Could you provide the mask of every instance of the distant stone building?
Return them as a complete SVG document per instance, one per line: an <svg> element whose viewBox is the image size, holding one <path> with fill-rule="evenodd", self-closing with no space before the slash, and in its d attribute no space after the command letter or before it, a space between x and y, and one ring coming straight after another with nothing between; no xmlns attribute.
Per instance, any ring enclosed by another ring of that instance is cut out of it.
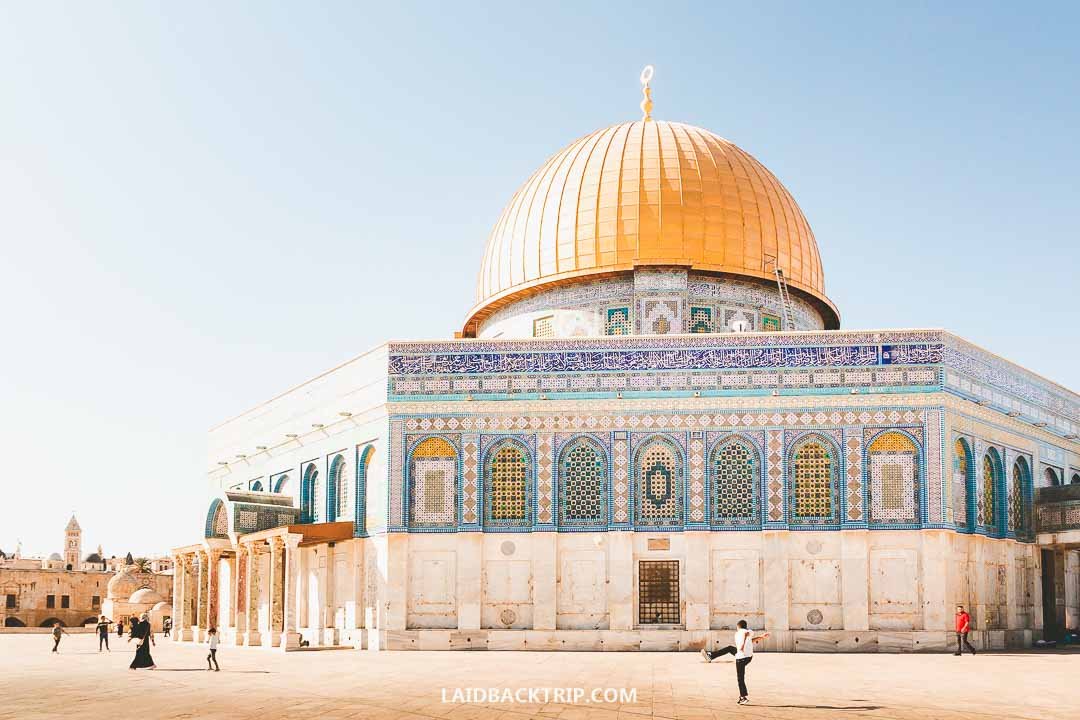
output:
<svg viewBox="0 0 1080 720"><path fill-rule="evenodd" d="M115 620L147 612L156 616L155 627L159 629L162 618L171 615L171 560L167 558L148 559L143 568L125 562L126 558L105 560L101 547L81 560L82 529L73 515L66 527L63 554L53 553L46 558L23 558L20 548L10 556L0 550L0 627L11 628L52 626L56 621L66 626L77 626L96 621L101 614Z"/></svg>

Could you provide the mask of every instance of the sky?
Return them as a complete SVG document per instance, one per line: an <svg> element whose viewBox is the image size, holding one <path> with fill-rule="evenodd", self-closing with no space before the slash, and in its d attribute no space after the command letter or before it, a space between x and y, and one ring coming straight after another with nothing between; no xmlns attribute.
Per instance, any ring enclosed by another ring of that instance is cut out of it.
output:
<svg viewBox="0 0 1080 720"><path fill-rule="evenodd" d="M84 531L84 551L102 544L107 555L161 553L200 536L207 499L207 428L386 340L449 337L471 304L484 241L511 194L546 158L583 134L639 116L641 67L653 63L654 117L706 127L752 153L785 183L810 221L822 251L827 290L848 329L942 327L1073 389L1080 389L1078 310L1080 119L1079 5L1044 3L1036 13L1018 3L648 3L349 3L198 2L0 3L0 462L0 549L44 554L60 550L67 518L75 511Z"/></svg>

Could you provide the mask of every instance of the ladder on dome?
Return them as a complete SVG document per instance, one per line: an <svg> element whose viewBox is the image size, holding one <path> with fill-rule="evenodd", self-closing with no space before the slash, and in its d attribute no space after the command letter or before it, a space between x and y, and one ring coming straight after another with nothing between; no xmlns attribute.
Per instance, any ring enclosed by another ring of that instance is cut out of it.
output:
<svg viewBox="0 0 1080 720"><path fill-rule="evenodd" d="M776 258L772 256L766 256L766 268L769 264L773 265L775 275L780 295L782 311L782 330L795 330L794 312L786 280L783 271L776 262Z"/></svg>

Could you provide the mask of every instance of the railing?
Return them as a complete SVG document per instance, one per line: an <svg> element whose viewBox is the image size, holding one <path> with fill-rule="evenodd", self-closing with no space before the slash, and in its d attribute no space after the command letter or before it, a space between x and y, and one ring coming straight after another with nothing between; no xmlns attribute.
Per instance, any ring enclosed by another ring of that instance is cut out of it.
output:
<svg viewBox="0 0 1080 720"><path fill-rule="evenodd" d="M1067 485L1041 488L1037 489L1035 501L1036 517L1036 530L1040 533L1050 533L1071 530L1080 530L1080 484Z"/></svg>

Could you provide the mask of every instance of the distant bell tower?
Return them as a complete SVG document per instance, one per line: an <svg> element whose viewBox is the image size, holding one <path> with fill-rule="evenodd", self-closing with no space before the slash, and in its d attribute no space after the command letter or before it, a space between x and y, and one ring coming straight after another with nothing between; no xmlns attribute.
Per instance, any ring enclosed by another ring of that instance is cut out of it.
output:
<svg viewBox="0 0 1080 720"><path fill-rule="evenodd" d="M73 514L65 530L65 541L63 554L65 567L74 570L80 569L81 547L81 528Z"/></svg>

